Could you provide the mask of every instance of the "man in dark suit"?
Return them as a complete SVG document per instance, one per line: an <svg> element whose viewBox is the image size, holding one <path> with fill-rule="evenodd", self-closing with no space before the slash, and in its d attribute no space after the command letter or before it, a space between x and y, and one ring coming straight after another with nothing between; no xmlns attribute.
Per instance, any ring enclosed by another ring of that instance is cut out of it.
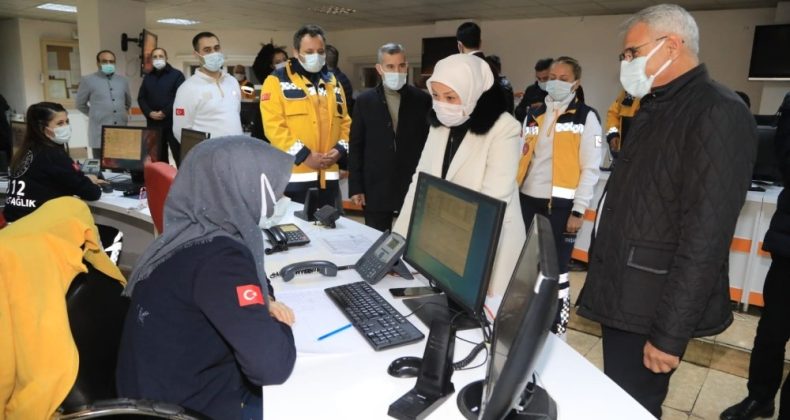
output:
<svg viewBox="0 0 790 420"><path fill-rule="evenodd" d="M357 99L351 127L349 157L349 192L352 202L363 207L366 225L382 231L391 229L395 212L400 209L426 140L429 128L427 117L432 105L430 95L407 84L408 66L404 48L400 44L388 43L379 48L377 69L382 81L377 87L360 94Z"/></svg>

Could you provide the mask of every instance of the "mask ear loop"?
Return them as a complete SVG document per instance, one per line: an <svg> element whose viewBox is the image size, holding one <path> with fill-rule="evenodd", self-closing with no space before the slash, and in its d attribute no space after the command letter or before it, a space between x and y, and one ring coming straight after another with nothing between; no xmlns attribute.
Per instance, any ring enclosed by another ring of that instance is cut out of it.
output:
<svg viewBox="0 0 790 420"><path fill-rule="evenodd" d="M654 79L668 67L673 61L672 57L670 59L661 66L654 74L649 77L650 79ZM646 57L646 61L650 59L658 50L661 46L665 43L666 39L663 39Z"/></svg>
<svg viewBox="0 0 790 420"><path fill-rule="evenodd" d="M268 205L266 192L268 192L268 196L270 197L274 208L276 205L275 196L272 188L265 173L261 173L261 189L262 209L262 213L265 217L269 217L268 214Z"/></svg>

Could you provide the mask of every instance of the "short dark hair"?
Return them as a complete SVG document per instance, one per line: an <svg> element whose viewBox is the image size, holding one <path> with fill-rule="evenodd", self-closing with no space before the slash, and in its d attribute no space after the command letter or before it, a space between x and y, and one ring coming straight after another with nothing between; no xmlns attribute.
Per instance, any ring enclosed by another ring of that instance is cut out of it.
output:
<svg viewBox="0 0 790 420"><path fill-rule="evenodd" d="M338 64L339 58L339 51L334 46L330 45L325 45L326 60L326 64L328 68L332 69L336 69Z"/></svg>
<svg viewBox="0 0 790 420"><path fill-rule="evenodd" d="M116 59L116 57L113 51L109 50L102 50L98 52L96 56L96 62L98 63L100 60L100 55L104 53L109 53L113 55L113 59Z"/></svg>
<svg viewBox="0 0 790 420"><path fill-rule="evenodd" d="M747 106L747 108L751 108L751 104L749 96L745 93L741 91L735 91L735 92L743 101Z"/></svg>
<svg viewBox="0 0 790 420"><path fill-rule="evenodd" d="M193 49L198 52L198 47L199 41L200 39L213 37L217 39L219 42L219 38L214 34L210 32L205 31L199 33L193 37L192 41Z"/></svg>
<svg viewBox="0 0 790 420"><path fill-rule="evenodd" d="M534 68L536 72L544 71L550 68L551 64L555 61L554 60L553 58L545 58L537 61Z"/></svg>
<svg viewBox="0 0 790 420"><path fill-rule="evenodd" d="M320 26L313 24L307 24L298 29L294 35L293 41L294 43L294 48L298 51L300 47L301 40L307 35L314 37L321 36L325 44L327 41L326 36L324 30Z"/></svg>
<svg viewBox="0 0 790 420"><path fill-rule="evenodd" d="M465 22L458 27L456 35L456 39L467 48L477 49L480 48L481 42L481 29L475 22Z"/></svg>
<svg viewBox="0 0 790 420"><path fill-rule="evenodd" d="M153 55L154 52L158 50L161 50L164 54L166 58L168 58L168 54L166 50L164 48L160 47L156 47L151 51L151 55Z"/></svg>
<svg viewBox="0 0 790 420"><path fill-rule="evenodd" d="M581 79L582 75L582 68L577 60L571 57L565 56L561 56L556 59L553 64L559 63L569 65L572 69L575 79L577 80Z"/></svg>

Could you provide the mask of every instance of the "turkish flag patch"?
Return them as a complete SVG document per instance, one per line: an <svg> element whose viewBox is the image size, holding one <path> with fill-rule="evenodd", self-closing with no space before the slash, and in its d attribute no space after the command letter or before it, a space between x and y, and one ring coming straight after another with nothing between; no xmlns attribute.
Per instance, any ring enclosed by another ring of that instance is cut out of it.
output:
<svg viewBox="0 0 790 420"><path fill-rule="evenodd" d="M175 115L179 116L183 116L185 115L185 111L184 108L176 108L175 111Z"/></svg>
<svg viewBox="0 0 790 420"><path fill-rule="evenodd" d="M263 297L260 286L253 285L237 286L236 288L239 305L241 307L252 305L256 304L265 305Z"/></svg>
<svg viewBox="0 0 790 420"><path fill-rule="evenodd" d="M270 100L271 94L267 92L266 93L262 93L261 97L261 101L266 101Z"/></svg>

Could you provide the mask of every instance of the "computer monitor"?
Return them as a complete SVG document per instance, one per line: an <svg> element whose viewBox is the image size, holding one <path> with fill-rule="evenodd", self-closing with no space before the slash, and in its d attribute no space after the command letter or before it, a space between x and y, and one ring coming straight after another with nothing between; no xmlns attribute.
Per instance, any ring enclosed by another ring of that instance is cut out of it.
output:
<svg viewBox="0 0 790 420"><path fill-rule="evenodd" d="M183 128L181 132L181 147L180 151L181 155L180 157L182 162L191 149L199 143L209 138L210 138L210 133L195 130L186 128Z"/></svg>
<svg viewBox="0 0 790 420"><path fill-rule="evenodd" d="M404 259L438 287L445 294L404 300L405 304L428 326L437 318L453 323L458 330L479 327L486 320L482 310L495 257L506 207L506 203L483 194L425 173L420 173L417 180L412 211L407 236Z"/></svg>
<svg viewBox="0 0 790 420"><path fill-rule="evenodd" d="M129 172L134 183L143 184L143 169L146 162L158 162L161 138L161 128L155 127L113 126L102 126L101 146L101 169L116 172Z"/></svg>
<svg viewBox="0 0 790 420"><path fill-rule="evenodd" d="M753 170L752 180L772 183L781 181L782 177L775 147L775 137L777 128L774 126L765 126L757 125L758 137L758 145L757 154Z"/></svg>
<svg viewBox="0 0 790 420"><path fill-rule="evenodd" d="M556 418L556 406L546 392L535 384L530 384L535 364L541 352L555 318L558 304L558 268L556 251L550 222L544 216L536 215L528 231L528 235L519 260L495 318L490 360L482 391L480 420L504 419L515 407L524 407L523 412L539 414L533 418Z"/></svg>
<svg viewBox="0 0 790 420"><path fill-rule="evenodd" d="M12 137L12 158L21 147L25 137L26 133L26 123L17 121L11 121Z"/></svg>

